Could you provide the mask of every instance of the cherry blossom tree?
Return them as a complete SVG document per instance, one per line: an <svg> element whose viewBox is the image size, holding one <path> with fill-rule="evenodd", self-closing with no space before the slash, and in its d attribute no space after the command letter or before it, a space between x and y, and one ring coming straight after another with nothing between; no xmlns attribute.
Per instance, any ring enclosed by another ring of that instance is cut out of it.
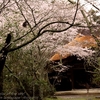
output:
<svg viewBox="0 0 100 100"><path fill-rule="evenodd" d="M71 40L77 35L77 27L86 27L87 29L87 25L84 19L80 10L82 7L83 6L79 5L79 0L76 1L76 3L69 2L71 1L69 0L68 1L62 0L63 1L59 0L60 1L54 0L50 1L46 0L1 0L0 3L0 37L1 35L0 42L0 79L2 80L0 83L0 93L2 93L2 83L3 81L2 74L6 59L8 53L19 49L27 45L29 45L26 47L30 48L30 45L33 41L37 46L39 42L39 44L44 51L46 47L49 50L56 48L58 45L62 45Z"/></svg>
<svg viewBox="0 0 100 100"><path fill-rule="evenodd" d="M54 3L41 0L37 1L38 0L31 1L33 0L9 0L7 1L4 0L0 1L0 8L1 14L0 12L1 17L0 30L1 36L0 51L0 80L1 78L0 87L0 93L2 93L2 84L2 74L6 59L8 53L14 51L23 47L29 44L34 41L38 38L44 34L51 33L59 33L67 30L73 26L75 21L78 9L78 2L77 0L77 4L73 6L70 7L72 8L67 7L68 3L64 4L64 0L63 2L59 1L60 2L55 1ZM70 14L70 13L72 10L73 14ZM70 10L70 11L68 10L69 8ZM68 14L69 12L69 16ZM6 42L5 40L6 38Z"/></svg>

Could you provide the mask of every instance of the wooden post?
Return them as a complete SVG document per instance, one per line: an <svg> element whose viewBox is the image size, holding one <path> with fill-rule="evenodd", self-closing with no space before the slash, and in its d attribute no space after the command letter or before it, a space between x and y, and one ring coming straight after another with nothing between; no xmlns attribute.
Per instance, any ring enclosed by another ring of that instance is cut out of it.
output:
<svg viewBox="0 0 100 100"><path fill-rule="evenodd" d="M73 68L71 71L71 81L72 89L74 89L74 79Z"/></svg>
<svg viewBox="0 0 100 100"><path fill-rule="evenodd" d="M86 82L87 94L89 94L89 84L87 83Z"/></svg>

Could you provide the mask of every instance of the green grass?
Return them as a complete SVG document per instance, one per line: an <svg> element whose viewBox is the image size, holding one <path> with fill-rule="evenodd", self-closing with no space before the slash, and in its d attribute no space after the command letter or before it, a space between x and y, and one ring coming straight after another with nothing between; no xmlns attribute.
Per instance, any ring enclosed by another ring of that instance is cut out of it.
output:
<svg viewBox="0 0 100 100"><path fill-rule="evenodd" d="M47 98L44 100L65 100L67 99L59 98L55 99L53 98Z"/></svg>

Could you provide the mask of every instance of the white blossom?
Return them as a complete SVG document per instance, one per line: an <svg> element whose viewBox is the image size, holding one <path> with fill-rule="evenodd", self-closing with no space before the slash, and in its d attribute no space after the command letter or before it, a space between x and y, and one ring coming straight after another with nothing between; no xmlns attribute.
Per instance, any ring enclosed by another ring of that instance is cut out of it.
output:
<svg viewBox="0 0 100 100"><path fill-rule="evenodd" d="M12 31L14 39L15 39L22 36L27 33L30 29L28 26L28 28L24 28L23 29L22 24L25 20L24 18L25 17L29 22L32 28L35 24L34 22L34 18L37 23L43 21L43 22L39 24L35 29L34 27L34 32L37 36L37 33L41 27L42 27L48 23L54 21L62 21L72 23L74 15L75 15L76 7L76 5L72 5L68 3L70 2L66 2L63 0L54 0L55 2L53 3L49 1L49 2L45 0L24 0L19 0L19 7L21 8L23 15L25 16L23 17L21 13L19 8L18 7L15 2L15 0L12 0L8 5L6 9L1 14L0 21L3 21L1 22L0 23L0 27L1 27L0 31L4 30L3 31L2 33L1 31L1 35L2 37L4 33L5 35ZM46 50L50 52L55 52L55 49L58 47L62 48L62 45L64 45L71 41L75 38L78 33L77 34L77 29L76 27L72 27L72 28L66 31L59 33L46 33L41 36L34 41L35 46L36 45L39 45L41 48L41 50ZM79 49L83 49L84 55L86 55L83 48L76 47L76 50L75 47L70 47L66 49L66 50L62 49L65 51L59 50L63 53L62 54L66 51L66 53L68 49L72 55L74 53L72 53L73 52L76 54L75 52ZM75 23L80 23L84 24L83 20L84 20L82 15L80 11L78 10ZM16 42L17 43L13 45L19 46L20 44L25 42L33 36L33 35L31 32L29 35L24 38L20 41ZM55 24L57 25L52 25L46 28L53 29L61 29L67 26L64 24ZM28 3L26 5L25 1ZM32 13L31 9L32 11L33 9L33 15ZM29 4L30 6L30 7L28 6ZM57 50L59 51L58 48ZM0 40L1 42L1 38ZM73 50L74 48L74 51Z"/></svg>
<svg viewBox="0 0 100 100"><path fill-rule="evenodd" d="M86 47L84 48L77 46L67 46L66 48L64 46L58 47L56 50L56 52L58 52L63 56L67 54L79 56L78 57L84 58L88 56L92 56L92 55L95 51L92 50Z"/></svg>

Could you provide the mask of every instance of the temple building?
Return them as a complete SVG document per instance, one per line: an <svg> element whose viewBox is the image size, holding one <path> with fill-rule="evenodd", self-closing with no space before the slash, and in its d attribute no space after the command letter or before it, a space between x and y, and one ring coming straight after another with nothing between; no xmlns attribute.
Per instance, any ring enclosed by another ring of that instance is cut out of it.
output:
<svg viewBox="0 0 100 100"><path fill-rule="evenodd" d="M72 40L72 41L58 49L58 50L50 59L49 70L48 74L49 78L51 84L54 85L55 89L58 91L63 91L75 89L79 89L90 88L96 87L93 83L92 85L92 80L93 74L87 71L86 68L85 61L85 57L90 56L91 56L94 51L93 52L92 48L97 46L97 43L95 39L90 35L88 35L78 34L75 39ZM92 70L93 72L93 67L88 65L88 69Z"/></svg>

